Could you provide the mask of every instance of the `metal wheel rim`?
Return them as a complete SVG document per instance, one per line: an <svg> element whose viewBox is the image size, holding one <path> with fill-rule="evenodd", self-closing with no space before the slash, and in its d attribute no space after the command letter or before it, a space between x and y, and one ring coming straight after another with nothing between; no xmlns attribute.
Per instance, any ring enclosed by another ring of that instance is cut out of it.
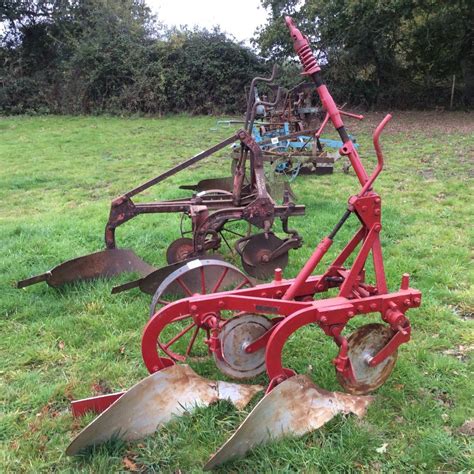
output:
<svg viewBox="0 0 474 474"><path fill-rule="evenodd" d="M288 251L275 259L265 263L258 260L259 256L266 251L269 253L280 246L284 241L271 233L268 234L268 239L266 239L264 234L257 234L251 237L247 242L242 252L242 265L246 273L254 277L262 280L273 276L275 268L279 268L284 269L288 263ZM261 244L267 244L266 248Z"/></svg>
<svg viewBox="0 0 474 474"><path fill-rule="evenodd" d="M352 363L356 381L353 382L345 378L340 372L336 372L337 378L342 387L348 392L352 394L359 395L370 393L380 387L387 379L390 375L396 362L397 356L397 351L396 351L375 367L370 367L367 362L372 357L388 342L393 335L393 330L388 326L382 324L374 323L359 327L348 339L348 356Z"/></svg>
<svg viewBox="0 0 474 474"><path fill-rule="evenodd" d="M252 282L245 274L232 264L224 261L213 259L198 259L188 262L170 274L163 280L154 293L150 308L150 318L154 315L158 309L171 302L168 298L176 296L178 298L189 297L196 293L205 294L211 294L233 285L233 281L237 282L233 289L237 289L246 287L253 286ZM210 267L221 269L213 284L211 279L207 278ZM202 280L204 273L204 285L200 282L194 281L192 286L192 275L195 275Z"/></svg>
<svg viewBox="0 0 474 474"><path fill-rule="evenodd" d="M265 347L255 352L249 354L245 353L245 347L263 334L272 327L272 322L267 318L261 315L245 314L233 318L227 321L223 326L219 335L219 339L221 346L221 354L214 353L214 359L217 367L223 374L236 379L246 379L254 377L265 371Z"/></svg>

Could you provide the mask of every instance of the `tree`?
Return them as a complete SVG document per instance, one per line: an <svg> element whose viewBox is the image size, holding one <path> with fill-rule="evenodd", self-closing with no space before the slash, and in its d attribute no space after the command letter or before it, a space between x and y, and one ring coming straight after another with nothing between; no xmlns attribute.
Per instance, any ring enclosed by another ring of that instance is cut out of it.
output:
<svg viewBox="0 0 474 474"><path fill-rule="evenodd" d="M322 62L328 64L328 79L336 82L342 100L358 101L370 105L427 105L446 98L440 91L449 92L447 85L453 74L464 78L464 101L472 103L473 74L473 11L472 2L465 0L446 2L442 0L330 0L307 0L303 3L293 0L260 0L269 13L267 25L258 31L256 42L264 56L275 58L290 57L294 55L289 37L282 21L283 14L291 14L309 36Z"/></svg>
<svg viewBox="0 0 474 474"><path fill-rule="evenodd" d="M166 30L150 12L144 0L24 0L1 10L2 18L9 25L0 46L0 60L3 66L0 72L0 110L9 113L41 112L70 113L131 112L157 113L178 112L205 113L238 113L244 108L244 86L265 69L265 65L251 50L229 38L219 31L193 30Z"/></svg>

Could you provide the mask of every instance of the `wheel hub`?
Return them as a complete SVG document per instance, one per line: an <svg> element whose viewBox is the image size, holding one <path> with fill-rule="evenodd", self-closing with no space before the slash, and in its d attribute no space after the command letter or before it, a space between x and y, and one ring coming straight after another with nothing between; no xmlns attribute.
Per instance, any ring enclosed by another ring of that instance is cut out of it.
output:
<svg viewBox="0 0 474 474"><path fill-rule="evenodd" d="M274 233L263 234L257 234L251 237L246 244L242 252L242 265L245 271L250 275L259 279L265 279L273 276L275 269L278 268L284 269L288 263L288 251L275 258L270 259L272 252L281 246L284 241L273 234Z"/></svg>
<svg viewBox="0 0 474 474"><path fill-rule="evenodd" d="M221 372L233 378L239 379L250 378L262 373L265 369L265 347L259 350L248 354L245 350L248 345L260 337L272 327L272 322L263 316L250 314L246 314L232 319L225 323L219 335L220 349L220 353L214 355L217 366Z"/></svg>

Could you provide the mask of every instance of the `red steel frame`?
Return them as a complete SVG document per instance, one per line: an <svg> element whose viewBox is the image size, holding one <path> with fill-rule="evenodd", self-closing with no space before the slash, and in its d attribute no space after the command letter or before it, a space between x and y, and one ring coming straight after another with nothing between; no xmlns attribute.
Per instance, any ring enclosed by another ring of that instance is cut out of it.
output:
<svg viewBox="0 0 474 474"><path fill-rule="evenodd" d="M391 118L388 114L377 127L372 137L377 157L377 165L372 174L368 175L344 127L340 112L320 76L320 69L310 49L308 41L293 24L291 18L287 17L286 22L294 41L295 50L299 56L305 71L314 81L323 106L344 143L339 153L348 157L361 185L361 190L349 199L346 212L330 234L322 240L295 279L283 280L281 270L276 270L274 281L254 287L206 295L196 295L170 304L160 309L149 321L144 330L142 338L142 357L147 368L151 374L173 364L178 360L159 356L158 336L166 326L188 315L202 328L208 331L210 335L206 342L213 353L220 354L218 334L225 320L221 316L221 311L233 311L266 315L271 317L274 324L266 333L247 347L246 351L250 353L265 347L266 370L270 381L268 391L287 378L295 374L293 370L283 367L282 360L283 347L290 336L304 325L316 324L339 345L339 353L333 361L337 371L350 380L354 379L353 369L348 354L348 341L341 333L348 321L357 315L380 312L381 318L393 329L393 336L388 342L369 362L369 366L376 366L396 351L401 344L409 341L411 332L410 322L405 314L408 309L421 306L421 291L409 287L409 274L403 274L399 291L388 293L380 241L381 223L381 198L372 189L373 184L383 168L384 160L379 141L380 133ZM316 267L332 245L334 237L351 214L355 214L361 223L360 227L325 272L316 276L311 276ZM365 281L365 266L371 253L376 283L370 284ZM314 300L314 295L325 292L331 288L339 288L337 296L324 299ZM93 401L77 406L77 415L88 409L98 410L97 399ZM115 400L110 397L99 401L103 404L99 411ZM343 266L354 253L354 258L349 269Z"/></svg>
<svg viewBox="0 0 474 474"><path fill-rule="evenodd" d="M203 296L199 295L173 303L161 309L146 325L142 340L142 356L149 371L154 372L174 363L171 359L160 357L157 350L157 339L163 328L184 315L192 315L195 322L212 332L207 342L211 351L219 353L219 342L216 336L223 322L220 318L220 312L226 310L280 316L274 326L265 334L246 348L247 353L266 347L266 368L270 381L270 389L295 372L283 367L281 357L284 345L291 334L304 325L316 324L329 336L333 338L340 349L334 361L337 370L350 380L354 378L352 366L347 354L348 345L347 340L341 333L348 321L356 315L378 312L382 318L394 331L393 337L369 362L370 367L379 364L396 350L403 343L410 339L411 325L405 314L409 308L420 306L422 293L409 287L409 274L403 275L399 292L388 293L380 241L381 223L381 198L372 189L373 184L383 168L384 160L379 141L380 134L391 117L387 115L375 130L373 140L378 163L372 174L368 175L352 142L345 129L341 114L320 75L320 69L309 46L308 41L293 24L291 18L287 17L286 22L294 41L295 49L303 65L306 74L312 77L324 108L343 141L340 154L348 157L361 185L361 190L349 199L347 211L331 233L321 241L308 261L295 279L286 281L281 279L281 271L277 271L273 282L252 288ZM316 267L332 245L334 236L350 215L355 213L361 225L350 241L322 275L311 276ZM371 253L375 276L375 284L371 285L365 282L365 265ZM327 299L313 300L315 294L324 292L333 287L339 287L339 295ZM349 269L343 266L355 252L355 257Z"/></svg>

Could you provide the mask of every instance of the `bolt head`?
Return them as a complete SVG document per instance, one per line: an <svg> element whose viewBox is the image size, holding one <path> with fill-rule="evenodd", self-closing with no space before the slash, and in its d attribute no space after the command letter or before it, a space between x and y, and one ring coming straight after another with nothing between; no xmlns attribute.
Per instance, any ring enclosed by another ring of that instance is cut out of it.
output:
<svg viewBox="0 0 474 474"><path fill-rule="evenodd" d="M193 313L197 311L197 309L198 309L196 305L191 305L190 309Z"/></svg>

